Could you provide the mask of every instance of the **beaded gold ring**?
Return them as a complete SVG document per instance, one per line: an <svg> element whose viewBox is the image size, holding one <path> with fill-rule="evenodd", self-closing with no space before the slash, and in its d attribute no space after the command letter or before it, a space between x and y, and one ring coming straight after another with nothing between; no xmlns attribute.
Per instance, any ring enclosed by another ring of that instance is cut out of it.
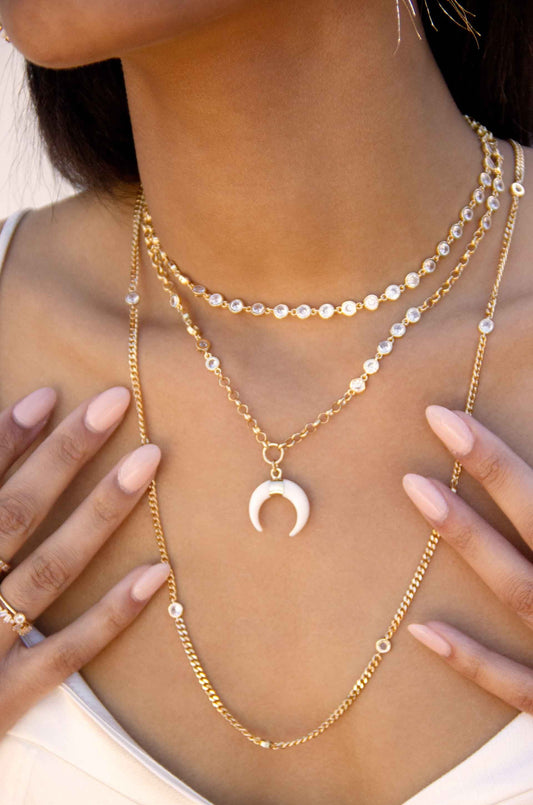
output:
<svg viewBox="0 0 533 805"><path fill-rule="evenodd" d="M0 592L0 622L8 623L18 635L25 635L33 628L33 624L26 618L25 614L13 608Z"/></svg>

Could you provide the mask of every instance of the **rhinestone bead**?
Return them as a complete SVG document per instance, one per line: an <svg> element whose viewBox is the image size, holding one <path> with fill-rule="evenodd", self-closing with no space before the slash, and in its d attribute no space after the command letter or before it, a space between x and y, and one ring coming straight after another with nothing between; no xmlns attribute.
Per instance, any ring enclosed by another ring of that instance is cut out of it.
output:
<svg viewBox="0 0 533 805"><path fill-rule="evenodd" d="M311 309L309 305L303 304L298 306L296 310L296 314L299 319L305 319L309 317L311 313Z"/></svg>
<svg viewBox="0 0 533 805"><path fill-rule="evenodd" d="M335 309L333 305L329 303L325 303L320 306L319 310L319 314L322 319L328 319L332 317L335 311Z"/></svg>
<svg viewBox="0 0 533 805"><path fill-rule="evenodd" d="M238 299L234 299L229 303L229 307L230 311L234 313L238 313L242 311L244 306L242 300Z"/></svg>
<svg viewBox="0 0 533 805"><path fill-rule="evenodd" d="M25 618L24 614L20 613L18 613L13 616L13 622L16 624L20 624L24 623L25 619Z"/></svg>
<svg viewBox="0 0 533 805"><path fill-rule="evenodd" d="M220 363L219 359L214 356L210 356L206 361L206 368L210 371L214 371L219 367Z"/></svg>
<svg viewBox="0 0 533 805"><path fill-rule="evenodd" d="M392 350L393 345L391 341L386 340L381 342L378 345L378 352L383 355L385 355L389 354Z"/></svg>
<svg viewBox="0 0 533 805"><path fill-rule="evenodd" d="M445 241L443 241L438 244L437 249L438 253L442 256L444 256L448 255L450 251L450 247L448 243Z"/></svg>
<svg viewBox="0 0 533 805"><path fill-rule="evenodd" d="M180 297L176 294L172 294L169 299L169 303L171 307L176 308L179 306L180 302Z"/></svg>
<svg viewBox="0 0 533 805"><path fill-rule="evenodd" d="M488 197L487 202L487 207L492 210L496 210L499 208L500 204L499 200L496 196L492 195Z"/></svg>
<svg viewBox="0 0 533 805"><path fill-rule="evenodd" d="M473 200L478 204L480 204L484 201L485 194L482 188L478 188L473 192L472 196Z"/></svg>
<svg viewBox="0 0 533 805"><path fill-rule="evenodd" d="M357 309L356 302L351 300L347 300L342 303L341 308L344 315L348 316L352 316L356 313Z"/></svg>
<svg viewBox="0 0 533 805"><path fill-rule="evenodd" d="M179 273L176 275L178 280L181 284L187 285L189 281L187 277L180 273Z"/></svg>
<svg viewBox="0 0 533 805"><path fill-rule="evenodd" d="M502 192L505 188L504 182L503 181L501 177L497 177L494 179L493 186L492 184L493 188L496 192Z"/></svg>
<svg viewBox="0 0 533 805"><path fill-rule="evenodd" d="M182 604L178 602L172 602L168 607L168 612L170 616L174 619L181 617L184 608Z"/></svg>
<svg viewBox="0 0 533 805"><path fill-rule="evenodd" d="M216 307L221 305L223 300L222 294L218 293L214 293L209 296L209 297L208 301L210 305Z"/></svg>
<svg viewBox="0 0 533 805"><path fill-rule="evenodd" d="M419 274L415 272L411 272L406 275L405 280L405 284L410 288L415 288L419 285L420 279Z"/></svg>
<svg viewBox="0 0 533 805"><path fill-rule="evenodd" d="M496 163L493 158L490 155L485 158L485 167L492 171L496 170L498 168L497 167Z"/></svg>
<svg viewBox="0 0 533 805"><path fill-rule="evenodd" d="M364 371L368 374L375 374L379 369L379 362L376 358L372 358L365 361L363 365Z"/></svg>
<svg viewBox="0 0 533 805"><path fill-rule="evenodd" d="M379 305L379 301L378 297L374 294L370 294L365 297L364 302L364 307L368 310L376 310Z"/></svg>
<svg viewBox="0 0 533 805"><path fill-rule="evenodd" d="M260 742L260 746L267 749L271 747L271 742L267 740L261 740Z"/></svg>
<svg viewBox="0 0 533 805"><path fill-rule="evenodd" d="M388 653L391 649L391 641L386 638L382 638L376 642L376 647L377 651L381 654Z"/></svg>
<svg viewBox="0 0 533 805"><path fill-rule="evenodd" d="M130 292L125 296L125 300L128 305L134 305L138 303L140 299L140 297L138 293L134 292Z"/></svg>
<svg viewBox="0 0 533 805"><path fill-rule="evenodd" d="M203 285L194 285L192 288L193 293L197 295L201 295L205 293L206 289Z"/></svg>
<svg viewBox="0 0 533 805"><path fill-rule="evenodd" d="M510 189L512 194L512 195L520 197L524 195L525 193L525 189L521 182L513 182Z"/></svg>
<svg viewBox="0 0 533 805"><path fill-rule="evenodd" d="M397 300L401 294L401 290L399 286L395 284L391 284L386 288L385 292L385 296L390 300Z"/></svg>
<svg viewBox="0 0 533 805"><path fill-rule="evenodd" d="M433 259L429 258L423 262L423 266L422 266L426 273L432 273L436 268L436 263Z"/></svg>
<svg viewBox="0 0 533 805"><path fill-rule="evenodd" d="M492 180L490 174L487 172L482 172L479 177L480 184L484 185L484 186L488 187L492 184Z"/></svg>
<svg viewBox="0 0 533 805"><path fill-rule="evenodd" d="M483 319L479 322L478 327L479 331L484 334L488 334L492 332L494 328L494 324L493 320L489 317Z"/></svg>
<svg viewBox="0 0 533 805"><path fill-rule="evenodd" d="M273 308L274 316L278 319L282 319L286 317L289 312L289 307L285 304L278 304Z"/></svg>
<svg viewBox="0 0 533 805"><path fill-rule="evenodd" d="M252 305L251 310L253 314L253 315L260 316L258 315L263 315L265 308L265 307L262 303L258 302Z"/></svg>
<svg viewBox="0 0 533 805"><path fill-rule="evenodd" d="M481 222L484 229L487 230L491 227L492 220L490 214L487 213L482 217Z"/></svg>
<svg viewBox="0 0 533 805"><path fill-rule="evenodd" d="M351 380L349 386L351 390L357 393L360 393L364 391L366 387L366 383L362 378L358 377Z"/></svg>
<svg viewBox="0 0 533 805"><path fill-rule="evenodd" d="M471 221L473 218L473 211L471 207L467 206L465 206L461 211L461 218L465 221Z"/></svg>
<svg viewBox="0 0 533 805"><path fill-rule="evenodd" d="M210 343L207 339L202 339L198 341L197 345L200 350L204 351L208 349L209 349Z"/></svg>
<svg viewBox="0 0 533 805"><path fill-rule="evenodd" d="M396 338L402 337L406 333L406 328L404 324L400 322L393 324L390 329L390 333Z"/></svg>
<svg viewBox="0 0 533 805"><path fill-rule="evenodd" d="M421 314L418 308L414 307L410 307L406 312L406 317L410 323L414 323L419 321L421 317Z"/></svg>
<svg viewBox="0 0 533 805"><path fill-rule="evenodd" d="M463 228L462 224L458 223L456 223L450 228L451 233L455 239L459 239L463 234Z"/></svg>

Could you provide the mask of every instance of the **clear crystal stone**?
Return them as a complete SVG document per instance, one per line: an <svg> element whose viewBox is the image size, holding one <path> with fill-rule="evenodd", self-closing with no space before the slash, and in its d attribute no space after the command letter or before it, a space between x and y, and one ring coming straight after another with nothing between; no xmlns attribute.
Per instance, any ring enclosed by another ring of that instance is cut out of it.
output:
<svg viewBox="0 0 533 805"><path fill-rule="evenodd" d="M219 359L214 356L210 356L206 361L206 366L209 371L214 371L219 367L220 363Z"/></svg>
<svg viewBox="0 0 533 805"><path fill-rule="evenodd" d="M203 351L209 349L210 343L207 339L202 339L198 341L198 348Z"/></svg>
<svg viewBox="0 0 533 805"><path fill-rule="evenodd" d="M364 391L366 387L365 381L359 377L351 380L349 385L351 390L357 393L360 393Z"/></svg>
<svg viewBox="0 0 533 805"><path fill-rule="evenodd" d="M209 296L208 302L209 301L210 306L219 306L222 304L223 298L221 294L219 293L214 293Z"/></svg>
<svg viewBox="0 0 533 805"><path fill-rule="evenodd" d="M410 307L406 312L406 317L410 323L414 323L419 321L421 317L421 314L418 308L414 307Z"/></svg>
<svg viewBox="0 0 533 805"><path fill-rule="evenodd" d="M297 306L296 313L297 317L301 319L305 319L309 317L311 313L311 309L309 305L305 304L304 304Z"/></svg>
<svg viewBox="0 0 533 805"><path fill-rule="evenodd" d="M406 328L404 324L400 322L397 322L392 325L390 329L390 334L397 338L401 337L406 333Z"/></svg>
<svg viewBox="0 0 533 805"><path fill-rule="evenodd" d="M21 624L25 622L25 618L24 614L20 613L18 613L13 616L13 622L17 624Z"/></svg>
<svg viewBox="0 0 533 805"><path fill-rule="evenodd" d="M494 195L490 195L487 200L487 207L492 210L496 210L499 208L500 204L499 199L495 196Z"/></svg>
<svg viewBox="0 0 533 805"><path fill-rule="evenodd" d="M378 345L378 352L383 355L385 355L389 354L392 350L393 345L391 341L386 340L381 342Z"/></svg>
<svg viewBox="0 0 533 805"><path fill-rule="evenodd" d="M364 371L368 374L372 374L376 373L379 369L379 361L375 358L370 358L364 362L363 367Z"/></svg>
<svg viewBox="0 0 533 805"><path fill-rule="evenodd" d="M376 648L378 652L382 654L387 653L391 650L391 641L386 638L382 638L376 642Z"/></svg>
<svg viewBox="0 0 533 805"><path fill-rule="evenodd" d="M263 303L257 302L252 305L251 310L253 314L254 315L258 316L263 314L265 309L265 307Z"/></svg>
<svg viewBox="0 0 533 805"><path fill-rule="evenodd" d="M459 239L463 234L463 228L462 224L458 223L456 223L450 228L451 233L455 239Z"/></svg>
<svg viewBox="0 0 533 805"><path fill-rule="evenodd" d="M512 194L512 195L520 197L524 195L525 193L525 189L522 183L518 182L513 182L510 189Z"/></svg>
<svg viewBox="0 0 533 805"><path fill-rule="evenodd" d="M492 180L490 175L489 173L484 171L480 174L479 178L480 184L484 185L484 186L488 187L492 184Z"/></svg>
<svg viewBox="0 0 533 805"><path fill-rule="evenodd" d="M125 296L125 300L127 304L132 305L136 304L139 302L140 298L139 294L135 292L130 292Z"/></svg>
<svg viewBox="0 0 533 805"><path fill-rule="evenodd" d="M502 192L505 188L504 182L503 181L501 177L496 177L494 180L493 185L493 189L497 192Z"/></svg>
<svg viewBox="0 0 533 805"><path fill-rule="evenodd" d="M260 741L260 746L264 748L270 748L271 746L271 742L267 740L264 740Z"/></svg>
<svg viewBox="0 0 533 805"><path fill-rule="evenodd" d="M169 299L169 303L171 307L176 308L178 307L180 303L180 299L178 295L176 294L172 294Z"/></svg>
<svg viewBox="0 0 533 805"><path fill-rule="evenodd" d="M356 302L352 300L347 300L342 303L341 307L343 315L349 316L353 316L356 312L357 309Z"/></svg>
<svg viewBox="0 0 533 805"><path fill-rule="evenodd" d="M197 295L201 295L201 294L205 293L206 289L203 285L194 285L192 288L193 293Z"/></svg>
<svg viewBox="0 0 533 805"><path fill-rule="evenodd" d="M436 263L433 259L429 258L423 261L423 269L424 269L426 273L432 273L436 268Z"/></svg>
<svg viewBox="0 0 533 805"><path fill-rule="evenodd" d="M323 303L319 309L319 313L320 317L324 319L328 319L333 316L335 312L335 308L332 304L328 303Z"/></svg>
<svg viewBox="0 0 533 805"><path fill-rule="evenodd" d="M467 206L465 206L461 211L461 218L465 221L471 221L473 218L473 211L471 207Z"/></svg>
<svg viewBox="0 0 533 805"><path fill-rule="evenodd" d="M445 241L443 241L438 244L437 249L438 253L442 256L444 256L448 255L450 251L450 247L448 243Z"/></svg>
<svg viewBox="0 0 533 805"><path fill-rule="evenodd" d="M385 296L390 300L397 300L401 294L401 290L399 286L395 284L391 284L386 288L385 292Z"/></svg>
<svg viewBox="0 0 533 805"><path fill-rule="evenodd" d="M376 310L379 305L379 298L374 294L369 294L363 299L364 307L368 310Z"/></svg>
<svg viewBox="0 0 533 805"><path fill-rule="evenodd" d="M481 222L484 229L487 230L491 227L491 223L492 223L490 214L487 213L482 217Z"/></svg>
<svg viewBox="0 0 533 805"><path fill-rule="evenodd" d="M478 204L482 203L484 199L485 195L484 191L482 188L478 188L473 192L472 196L474 201Z"/></svg>
<svg viewBox="0 0 533 805"><path fill-rule="evenodd" d="M178 602L172 602L168 607L168 612L171 617L175 619L179 618L182 614L184 609L182 604Z"/></svg>
<svg viewBox="0 0 533 805"><path fill-rule="evenodd" d="M242 300L238 299L234 299L229 303L229 307L230 311L234 313L238 313L242 311L244 306Z"/></svg>
<svg viewBox="0 0 533 805"><path fill-rule="evenodd" d="M273 310L275 318L281 319L285 318L289 314L289 309L287 305L282 303L275 306Z"/></svg>
<svg viewBox="0 0 533 805"><path fill-rule="evenodd" d="M496 163L493 158L490 155L485 158L485 167L490 170L492 171L496 170L497 167Z"/></svg>
<svg viewBox="0 0 533 805"><path fill-rule="evenodd" d="M420 281L420 278L417 272L411 272L406 275L405 280L405 284L410 288L414 288L418 286Z"/></svg>
<svg viewBox="0 0 533 805"><path fill-rule="evenodd" d="M481 320L478 325L478 328L481 333L488 334L494 329L494 321L488 317Z"/></svg>

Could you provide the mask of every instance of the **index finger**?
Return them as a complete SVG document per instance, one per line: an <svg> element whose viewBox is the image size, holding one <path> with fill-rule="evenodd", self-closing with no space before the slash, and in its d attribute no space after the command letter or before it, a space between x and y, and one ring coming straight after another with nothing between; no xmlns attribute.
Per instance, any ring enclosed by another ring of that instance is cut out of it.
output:
<svg viewBox="0 0 533 805"><path fill-rule="evenodd" d="M515 527L526 543L533 548L533 469L502 440L470 415L463 411L453 411L438 405L431 405L426 408L426 417L432 429L472 477L479 481Z"/></svg>

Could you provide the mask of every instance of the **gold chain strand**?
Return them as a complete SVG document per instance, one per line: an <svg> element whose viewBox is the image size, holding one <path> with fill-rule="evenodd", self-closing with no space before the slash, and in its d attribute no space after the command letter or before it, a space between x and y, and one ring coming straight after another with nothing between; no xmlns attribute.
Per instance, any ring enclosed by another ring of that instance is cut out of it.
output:
<svg viewBox="0 0 533 805"><path fill-rule="evenodd" d="M375 311L382 302L398 300L406 289L418 287L420 280L435 270L440 260L449 254L451 245L463 235L464 225L473 218L475 207L483 202L485 190L492 185L496 189L503 190L500 174L500 167L488 147L489 143L495 144L490 132L467 116L464 117L479 138L483 156L482 171L478 178L479 184L470 196L470 200L460 213L460 220L450 226L448 234L444 240L439 243L432 257L423 260L418 271L408 272L403 283L389 285L381 295L373 293L366 295L363 301L347 300L340 305L335 306L329 303L324 303L317 308L304 304L291 308L284 304L279 304L272 307L266 306L261 303L244 304L241 299L235 299L229 302L218 292L212 293L203 285L198 284L184 274L179 267L160 246L160 242L154 230L148 207L144 203L142 214L146 245L150 241L155 249L157 260L183 285L187 287L198 297L206 301L214 308L230 310L234 313L250 313L257 316L272 315L277 319L283 319L290 315L303 320L314 315L326 320L337 314L351 317L363 309ZM494 181L491 174L496 175Z"/></svg>
<svg viewBox="0 0 533 805"><path fill-rule="evenodd" d="M439 535L433 530L410 584L384 638L379 639L376 643L376 650L363 672L344 700L319 726L305 735L290 741L267 741L248 730L225 707L210 682L196 653L182 617L173 616L176 628L188 659L197 679L212 705L232 726L253 743L264 748L281 749L302 744L321 734L346 712L368 683L386 653L390 651L393 637L405 615L421 583L438 543ZM515 182L511 185L512 202L505 229L496 278L486 310L487 317L478 324L480 335L465 412L471 414L474 406L486 342L486 335L491 329L484 323L492 321L499 289L509 250L514 229L519 199L524 193L523 185L524 165L523 151L519 144L510 140L515 156ZM136 405L141 443L148 442L138 364L138 312L135 298L139 268L139 236L141 213L140 197L136 205L134 219L134 237L132 247L132 266L129 292L130 318L129 357L130 376ZM152 481L149 491L149 500L157 543L162 561L170 562L159 516L156 482ZM168 579L171 606L177 604L176 581L172 569ZM456 492L462 465L455 461L450 488Z"/></svg>

